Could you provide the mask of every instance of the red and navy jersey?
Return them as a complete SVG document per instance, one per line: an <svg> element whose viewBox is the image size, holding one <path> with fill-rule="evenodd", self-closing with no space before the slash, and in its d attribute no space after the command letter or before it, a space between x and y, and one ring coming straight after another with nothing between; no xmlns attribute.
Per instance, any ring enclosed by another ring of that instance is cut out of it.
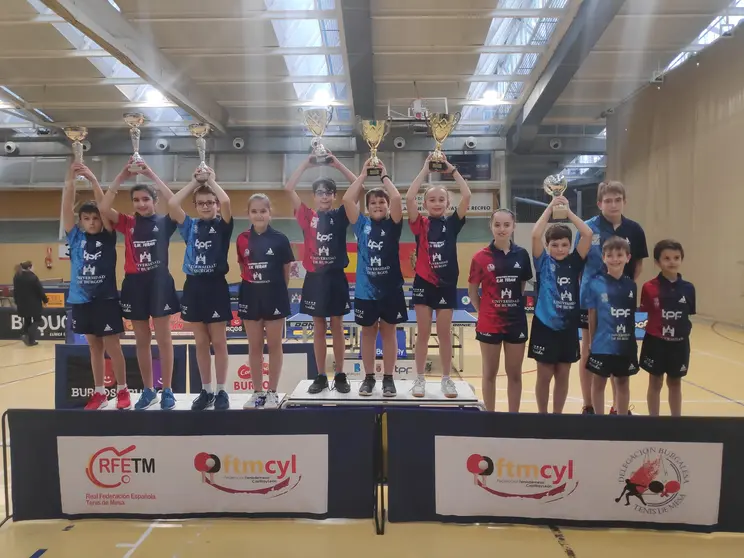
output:
<svg viewBox="0 0 744 558"><path fill-rule="evenodd" d="M645 283L642 288L640 310L648 313L648 320L645 333L669 341L680 341L688 339L692 328L689 316L696 314L696 302L695 289L692 283L684 281L679 273L676 281L670 281L660 273L657 277Z"/></svg>
<svg viewBox="0 0 744 558"><path fill-rule="evenodd" d="M120 214L114 229L124 234L125 240L125 274L144 273L157 270L168 272L168 253L170 239L178 225L169 216L155 214L146 218L138 214L132 215Z"/></svg>
<svg viewBox="0 0 744 558"><path fill-rule="evenodd" d="M466 221L465 217L460 218L456 211L447 217L433 218L427 217L420 214L413 220L409 220L409 226L416 239L416 263L415 270L416 274L428 282L438 286L451 286L457 284L459 273L456 244L458 235Z"/></svg>
<svg viewBox="0 0 744 558"><path fill-rule="evenodd" d="M227 222L219 216L212 220L194 219L187 215L184 221L179 227L179 231L186 244L186 250L184 255L183 272L187 275L200 275L211 274L226 275L229 269L228 260L229 247L234 225L234 219Z"/></svg>
<svg viewBox="0 0 744 558"><path fill-rule="evenodd" d="M294 261L294 257L288 237L284 234L269 226L263 233L256 233L253 227L238 236L236 243L239 264L243 281L258 284L286 285L284 270L284 265Z"/></svg>
<svg viewBox="0 0 744 558"><path fill-rule="evenodd" d="M345 269L349 263L346 240L346 231L349 223L344 206L329 211L317 212L303 203L296 212L295 216L303 232L304 240L304 247L303 266L309 272L322 272L333 269Z"/></svg>
<svg viewBox="0 0 744 558"><path fill-rule="evenodd" d="M481 300L476 327L477 331L483 333L507 333L526 322L526 316L522 285L533 277L529 254L526 250L512 242L508 253L498 249L492 243L474 255L471 264L468 283L481 285Z"/></svg>

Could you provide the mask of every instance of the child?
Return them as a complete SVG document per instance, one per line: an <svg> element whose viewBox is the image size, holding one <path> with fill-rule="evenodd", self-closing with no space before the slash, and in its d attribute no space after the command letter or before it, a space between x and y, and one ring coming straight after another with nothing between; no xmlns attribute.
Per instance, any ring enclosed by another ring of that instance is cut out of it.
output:
<svg viewBox="0 0 744 558"><path fill-rule="evenodd" d="M515 216L509 209L498 209L492 215L490 223L494 240L486 247L475 254L471 263L469 278L469 295L478 315L476 327L476 338L480 343L482 358L482 385L483 397L487 410L495 411L496 379L499 366L501 347L503 342L508 385L507 390L509 412L519 412L522 389L522 365L528 328L523 295L526 282L533 277L528 252L512 241L515 225ZM478 290L482 284L482 295Z"/></svg>
<svg viewBox="0 0 744 558"><path fill-rule="evenodd" d="M316 165L311 155L299 167L286 183L285 190L290 193L296 218L303 231L304 241L303 265L307 272L303 285L300 311L313 316L314 335L313 339L318 375L308 389L310 394L318 394L328 387L326 368L327 345L326 336L328 325L326 319L330 318L335 366L334 387L340 393L350 393L350 387L343 369L345 345L343 330L343 317L350 310L349 285L344 271L349 263L346 244L346 230L349 223L344 206L333 209L337 188L335 181L329 178L318 179L312 185L315 211L304 204L295 190L305 170ZM340 171L351 184L358 178L329 152L331 159L329 166Z"/></svg>
<svg viewBox="0 0 744 558"><path fill-rule="evenodd" d="M118 231L125 235L125 274L121 291L121 306L124 317L131 320L135 335L138 362L145 390L135 405L136 410L147 409L158 402L159 397L154 385L151 349L152 336L149 321L151 316L160 357L163 387L160 404L163 410L174 409L176 402L171 386L173 371L173 348L170 327L170 315L178 313L180 306L173 279L168 269L168 252L170 239L178 226L169 216L155 214L155 207L159 192L167 203L174 194L144 162L139 172L133 173L129 171L130 161L117 176L107 191L100 205L101 214L110 220ZM150 185L137 184L129 190L135 215L121 214L113 208L114 200L123 181L136 175L140 174L152 180L157 187L157 191Z"/></svg>
<svg viewBox="0 0 744 558"><path fill-rule="evenodd" d="M645 233L639 224L623 216L623 212L626 200L625 188L622 183L614 181L600 183L598 190L597 204L601 214L585 222L593 231L592 245L586 259L585 268L582 275L580 300L581 306L581 327L584 329L582 339L580 377L583 400L583 414L593 414L591 381L593 377L586 364L591 345L591 337L588 331L588 315L586 303L589 282L594 276L602 271L602 246L607 239L613 236L625 238L630 246L630 258L624 269L624 274L636 281L642 270L642 260L648 256ZM614 400L615 386L613 382L613 405L610 412L615 415L616 402ZM577 237L576 244L581 240Z"/></svg>
<svg viewBox="0 0 744 558"><path fill-rule="evenodd" d="M192 410L204 410L212 407L216 410L229 410L229 398L225 388L228 369L228 358L226 326L232 315L229 289L225 276L229 269L227 259L234 223L232 219L230 200L228 196L215 180L214 172L209 168L207 183L201 184L194 178L168 201L170 218L179 224L180 233L186 244L183 269L186 276L181 303L181 316L184 321L192 324L196 348L196 354L202 381L202 390L192 404ZM181 203L191 195L199 218L193 219L183 211ZM214 351L216 379L216 390L212 382L210 344Z"/></svg>
<svg viewBox="0 0 744 558"><path fill-rule="evenodd" d="M460 189L461 201L452 215L446 215L449 205L449 194L444 186L432 186L424 193L424 209L429 213L427 218L418 212L416 196L429 173L429 156L419 174L412 183L406 195L409 225L416 238L416 256L415 275L412 292L412 301L416 313L417 327L415 358L417 376L412 392L415 397L424 397L426 384L424 373L432 322L432 312L436 310L436 324L442 373L441 389L446 398L457 398L457 390L450 377L452 350L451 324L453 311L457 301L457 284L459 273L456 244L458 235L465 223L471 193L467 183L455 166L445 159L447 167L444 172L452 174Z"/></svg>
<svg viewBox="0 0 744 558"><path fill-rule="evenodd" d="M672 416L681 416L682 396L681 387L682 377L686 376L689 368L690 348L689 336L692 326L688 317L696 313L695 287L690 283L684 280L678 272L684 258L684 251L681 244L673 240L662 240L655 245L653 253L654 260L661 270L658 276L643 285L641 297L641 311L648 312L648 321L641 351L640 366L650 374L647 399L650 416L658 416L660 411L660 393L663 386L664 373L667 375L668 398Z"/></svg>
<svg viewBox="0 0 744 558"><path fill-rule="evenodd" d="M397 395L393 377L397 355L396 325L407 320L407 312L399 254L399 243L402 230L402 199L400 193L387 175L385 167L381 166L382 174L380 178L383 188L373 188L366 193L365 202L370 216L361 213L358 204L369 166L368 160L360 175L347 191L343 198L346 214L354 229L358 245L358 256L354 306L356 323L362 327L362 358L366 376L360 387L359 395L371 396L375 385L374 364L378 329L382 337L384 373L382 387L382 396L391 397Z"/></svg>
<svg viewBox="0 0 744 558"><path fill-rule="evenodd" d="M70 288L67 301L72 307L72 329L76 333L85 335L90 351L95 390L85 406L85 410L100 410L109 404L104 382L105 370L105 352L109 355L117 384L116 409L127 410L131 408L131 397L126 385L126 368L119 337L124 330L116 283L116 235L110 221L102 217L96 201L83 202L78 211L79 224L75 223L74 205L75 191L73 178L76 174L85 177L90 183L97 201L102 201L104 194L94 174L85 166L78 163L70 166L66 176L62 199L62 219L69 247L71 268Z"/></svg>
<svg viewBox="0 0 744 558"><path fill-rule="evenodd" d="M588 311L589 331L592 341L587 363L588 369L595 375L592 380L592 405L596 414L605 414L605 391L607 380L611 376L615 378L617 393L617 415L627 415L629 403L629 378L638 373L637 348L635 333L636 283L623 272L630 259L630 246L626 238L612 237L604 243L602 250L603 261L607 270L595 276L586 286L587 291L585 298Z"/></svg>
<svg viewBox="0 0 744 558"><path fill-rule="evenodd" d="M282 369L283 359L282 344L285 319L290 314L290 305L288 288L290 265L294 258L288 237L271 227L271 207L269 198L263 194L254 194L248 200L248 214L252 227L239 235L236 245L242 280L239 293L239 315L243 320L249 344L249 362L254 392L243 408L278 409L279 401L276 392ZM264 330L269 353L269 387L267 393L263 392L263 362Z"/></svg>
<svg viewBox="0 0 744 558"><path fill-rule="evenodd" d="M562 413L568 392L570 365L579 360L579 280L592 239L592 230L570 210L568 201L563 195L553 199L533 228L532 235L532 251L538 281L538 296L532 324L528 356L537 361L537 375L535 391L539 413L547 413L551 379L555 379L553 395L553 413ZM577 227L580 237L575 250L571 253L572 230L566 225L556 224L546 228L554 207L558 204L568 207L568 219Z"/></svg>

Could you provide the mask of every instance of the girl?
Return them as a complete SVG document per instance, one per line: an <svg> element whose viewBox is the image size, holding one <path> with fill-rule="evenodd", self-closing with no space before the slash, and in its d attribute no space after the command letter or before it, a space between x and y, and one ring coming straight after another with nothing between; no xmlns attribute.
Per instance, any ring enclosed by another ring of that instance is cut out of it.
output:
<svg viewBox="0 0 744 558"><path fill-rule="evenodd" d="M97 202L101 201L104 195L96 176L83 164L73 164L68 168L62 198L62 218L70 252L71 274L67 303L71 305L73 332L85 335L91 355L91 365L95 389L85 407L86 410L97 410L108 406L108 398L104 383L105 369L105 352L109 355L117 384L116 395L116 408L122 410L131 409L131 397L126 385L126 368L119 337L124 330L116 280L116 234L110 221L102 217L95 201L83 202L78 211L79 224L75 222L74 201L75 197L74 176L81 175L90 182Z"/></svg>
<svg viewBox="0 0 744 558"><path fill-rule="evenodd" d="M422 216L418 211L416 197L421 186L429 173L430 155L426 160L422 169L411 185L406 196L409 225L416 238L416 249L417 253L412 298L416 314L418 335L416 339L415 358L417 375L412 392L415 397L424 397L426 385L424 373L432 322L432 312L436 310L436 325L442 371L441 389L446 398L457 398L457 390L449 375L451 367L452 349L451 323L457 297L456 291L459 272L456 243L458 235L465 223L465 216L469 206L471 193L467 183L454 165L445 160L447 166L446 173L451 173L460 189L461 200L456 209L450 216L445 215L449 205L449 194L443 186L432 186L424 193L424 208L430 216Z"/></svg>
<svg viewBox="0 0 744 558"><path fill-rule="evenodd" d="M490 225L494 240L486 247L475 254L472 260L469 277L469 295L477 312L476 337L481 346L483 379L482 384L483 397L487 410L495 411L496 378L499 366L501 347L503 342L508 387L507 391L509 412L519 412L522 389L522 365L527 337L527 321L523 296L525 285L533 276L529 255L525 249L513 243L512 238L515 227L515 216L509 209L498 209L492 214ZM477 290L482 285L482 294Z"/></svg>
<svg viewBox="0 0 744 558"><path fill-rule="evenodd" d="M168 203L170 217L179 224L180 233L187 246L184 258L183 270L187 277L183 289L181 304L181 316L184 321L191 323L194 332L197 356L203 388L192 404L192 410L204 410L213 406L216 410L229 410L229 398L225 388L228 366L226 326L232 315L229 289L225 276L229 269L227 257L234 224L231 215L230 199L216 181L214 172L208 168L208 179L204 185L196 181L196 173L188 185L172 197ZM191 195L199 218L193 219L182 210L182 202ZM215 354L216 390L212 382L210 344Z"/></svg>
<svg viewBox="0 0 744 558"><path fill-rule="evenodd" d="M551 379L555 378L553 397L553 413L562 414L568 391L571 364L580 360L578 330L580 326L579 283L588 251L591 247L593 233L590 227L570 210L568 200L561 195L553 199L535 225L532 232L532 253L539 282L537 302L533 319L528 356L537 361L537 375L535 391L539 413L547 413ZM555 205L564 205L568 208L568 218L577 228L580 238L574 251L570 252L572 233L568 226L560 224L552 225L545 231Z"/></svg>
<svg viewBox="0 0 744 558"><path fill-rule="evenodd" d="M26 261L17 266L13 281L13 295L19 316L24 320L21 335L23 342L28 346L39 345L35 338L42 323L42 305L47 303L48 299L40 282L33 270L32 262Z"/></svg>
<svg viewBox="0 0 744 558"><path fill-rule="evenodd" d="M361 351L365 370L365 378L360 387L359 394L363 396L371 396L375 385L374 366L378 329L382 337L384 370L382 393L384 397L394 397L396 393L393 376L397 354L396 325L407 320L407 312L399 254L399 243L402 230L402 199L400 193L387 175L385 167L381 166L382 174L380 179L384 188L375 188L367 192L364 200L370 216L361 214L358 204L370 164L367 160L362 171L343 197L344 207L350 223L354 226L358 244L358 255L354 306L356 323L362 327Z"/></svg>
<svg viewBox="0 0 744 558"><path fill-rule="evenodd" d="M276 392L283 363L282 342L285 319L290 313L288 286L290 265L294 258L288 237L271 227L271 207L269 198L263 194L253 194L248 201L248 215L252 225L250 229L239 236L236 243L242 281L239 292L239 315L243 320L249 343L249 363L254 392L243 408L278 408L279 402ZM264 331L269 351L269 384L267 393L263 392L263 359Z"/></svg>
<svg viewBox="0 0 744 558"><path fill-rule="evenodd" d="M135 405L135 409L142 410L150 407L158 402L159 397L154 385L151 349L151 333L149 321L151 317L160 358L162 377L161 410L172 410L176 404L171 385L173 370L173 348L169 320L169 316L179 311L179 302L173 279L168 270L168 251L170 238L178 226L169 216L155 214L155 208L159 192L168 202L174 194L149 167L142 162L142 169L136 173L129 172L130 161L116 177L106 193L100 205L101 214L113 223L116 230L125 235L125 274L121 291L121 306L124 317L131 320L135 334L137 357L144 388L141 396ZM157 192L151 185L137 184L129 190L135 215L121 214L112 207L122 182L136 175L140 174L152 180L157 188Z"/></svg>

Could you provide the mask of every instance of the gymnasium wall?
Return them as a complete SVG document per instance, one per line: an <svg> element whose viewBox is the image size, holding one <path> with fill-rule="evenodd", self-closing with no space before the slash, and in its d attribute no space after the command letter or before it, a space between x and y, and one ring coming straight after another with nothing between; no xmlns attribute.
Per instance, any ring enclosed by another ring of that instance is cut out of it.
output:
<svg viewBox="0 0 744 558"><path fill-rule="evenodd" d="M742 239L742 219L744 204L744 158L742 154L744 139L744 33L737 33L733 38L720 40L666 76L661 90L651 84L630 101L618 108L608 120L608 151L607 178L623 181L628 191L627 215L639 221L646 230L650 252L655 243L664 238L678 239L686 249L683 275L696 285L698 312L718 320L740 324L744 321L744 243ZM644 267L642 281L647 280L657 272L651 262Z"/></svg>

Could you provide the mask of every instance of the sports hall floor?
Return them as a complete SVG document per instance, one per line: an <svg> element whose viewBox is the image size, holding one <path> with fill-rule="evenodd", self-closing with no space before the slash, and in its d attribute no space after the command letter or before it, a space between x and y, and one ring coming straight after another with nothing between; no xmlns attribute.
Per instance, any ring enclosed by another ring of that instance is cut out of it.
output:
<svg viewBox="0 0 744 558"><path fill-rule="evenodd" d="M373 521L209 520L162 522L126 521L56 521L9 523L0 529L0 558L112 558L149 557L166 558L241 557L245 556L323 558L352 554L357 558L403 557L500 556L520 555L526 558L625 558L629 556L739 558L744 557L744 535L721 534L705 535L669 532L587 529L564 529L495 525L388 524L385 536L375 536ZM685 415L744 416L744 330L698 320L693 331L690 373L683 386ZM0 414L8 408L51 408L53 404L53 342L43 342L29 349L20 342L0 341ZM480 391L480 355L471 330L466 341L466 372L462 375ZM536 411L534 396L534 361L525 360L523 411ZM646 376L642 371L631 383L631 397L636 413L645 414ZM580 412L581 403L578 376L574 372L566 412ZM498 376L497 410L506 409L505 377ZM661 412L669 414L664 397ZM4 517L3 504L0 500L0 517Z"/></svg>

